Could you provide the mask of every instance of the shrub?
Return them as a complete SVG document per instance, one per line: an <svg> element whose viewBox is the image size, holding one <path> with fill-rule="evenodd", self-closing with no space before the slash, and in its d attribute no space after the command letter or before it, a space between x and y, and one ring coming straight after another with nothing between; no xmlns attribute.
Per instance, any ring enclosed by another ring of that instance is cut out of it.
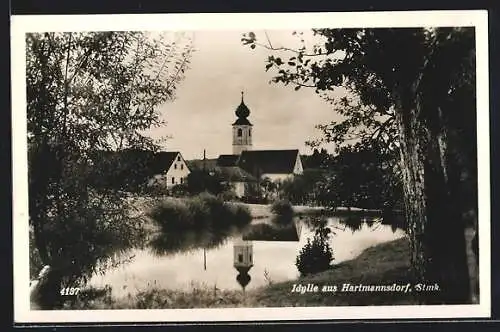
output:
<svg viewBox="0 0 500 332"><path fill-rule="evenodd" d="M228 201L237 201L238 199L235 192L232 190L225 190L217 195L220 199L227 202Z"/></svg>
<svg viewBox="0 0 500 332"><path fill-rule="evenodd" d="M227 226L232 223L231 216L228 211L223 201L215 196L207 192L203 192L188 202L188 206L198 201L203 203L206 208L206 214L205 219L208 220L208 224L215 228L219 228Z"/></svg>
<svg viewBox="0 0 500 332"><path fill-rule="evenodd" d="M240 205L235 204L231 206L226 205L232 209L232 215L234 219L235 224L238 226L243 226L249 224L252 218L251 213L248 207Z"/></svg>
<svg viewBox="0 0 500 332"><path fill-rule="evenodd" d="M330 264L333 259L333 251L328 241L328 236L330 232L330 229L326 227L322 227L317 229L312 241L309 238L296 259L296 264L295 264L302 276L313 274L327 270L330 268Z"/></svg>
<svg viewBox="0 0 500 332"><path fill-rule="evenodd" d="M174 185L171 189L171 194L175 197L183 197L188 195L188 189L187 184L183 183L185 184L180 184Z"/></svg>
<svg viewBox="0 0 500 332"><path fill-rule="evenodd" d="M281 200L274 202L271 207L271 212L279 216L285 217L286 218L290 217L291 218L293 216L294 212L293 208L291 204L288 200Z"/></svg>
<svg viewBox="0 0 500 332"><path fill-rule="evenodd" d="M199 230L209 228L221 229L222 228L227 228L233 225L238 226L243 226L247 224L251 221L251 214L248 208L234 204L229 204L209 193L202 193L184 202L172 200L165 200L152 209L150 213L150 217L157 222L164 232L168 232L189 229Z"/></svg>
<svg viewBox="0 0 500 332"><path fill-rule="evenodd" d="M254 196L245 196L241 198L241 201L248 204L267 204L269 200L268 199L264 197Z"/></svg>
<svg viewBox="0 0 500 332"><path fill-rule="evenodd" d="M185 204L179 201L169 200L164 200L154 207L151 211L149 215L163 230L167 230L189 228L193 226L192 221L191 215L189 210Z"/></svg>
<svg viewBox="0 0 500 332"><path fill-rule="evenodd" d="M199 228L204 228L208 226L213 222L212 218L211 209L210 203L201 196L197 196L187 201L186 201L185 205L188 212L188 218L190 219L188 225L193 226Z"/></svg>

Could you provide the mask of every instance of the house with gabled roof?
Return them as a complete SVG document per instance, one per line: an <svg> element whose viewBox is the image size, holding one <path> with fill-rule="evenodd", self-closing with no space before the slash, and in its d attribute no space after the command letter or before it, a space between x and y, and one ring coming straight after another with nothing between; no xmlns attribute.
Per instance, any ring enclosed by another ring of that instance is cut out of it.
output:
<svg viewBox="0 0 500 332"><path fill-rule="evenodd" d="M186 183L187 177L191 172L187 163L179 151L167 152L166 150L155 153L154 164L155 174L148 184L153 185L159 185L163 187L170 188L177 185Z"/></svg>
<svg viewBox="0 0 500 332"><path fill-rule="evenodd" d="M171 152L163 151L156 152L142 149L129 148L117 151L97 151L92 163L92 168L96 174L93 185L100 187L111 187L123 189L136 189L144 184L150 185L158 185L162 188L169 188L185 182L188 175L191 172L180 152L178 151Z"/></svg>

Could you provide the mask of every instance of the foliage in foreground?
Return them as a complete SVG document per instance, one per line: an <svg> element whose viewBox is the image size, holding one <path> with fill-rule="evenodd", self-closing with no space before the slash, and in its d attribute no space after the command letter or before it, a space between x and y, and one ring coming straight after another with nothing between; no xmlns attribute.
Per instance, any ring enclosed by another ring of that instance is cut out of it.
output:
<svg viewBox="0 0 500 332"><path fill-rule="evenodd" d="M312 88L332 105L341 120L318 126L323 135L319 143L334 143L337 148L348 147L360 143L365 147L372 147L389 156L400 155L393 167L401 172L406 228L410 237L413 274L422 282L438 282L444 287L436 301L462 303L476 296L469 285L474 269L470 269L465 232L466 228L477 229L477 166L476 103L476 31L470 27L441 27L437 28L403 28L312 29L317 41L308 46L300 33L294 32L300 40L299 48L275 47L268 36L260 38L253 32L243 35L242 42L253 49L257 46L269 49L274 53L268 57L265 69L274 71L273 82L291 86L298 90L302 88ZM331 93L335 90L342 92L343 98ZM443 246L443 238L447 238L447 245Z"/></svg>
<svg viewBox="0 0 500 332"><path fill-rule="evenodd" d="M53 309L61 306L60 287L84 284L92 274L103 271L108 265L122 262L126 251L132 247L141 245L143 238L141 219L130 217L123 193L117 190L97 190L90 185L93 181L92 167L98 159L99 151L122 150L129 148L155 149L156 143L142 135L143 130L162 124L158 109L159 105L174 99L176 86L183 78L192 50L189 42L181 42L186 39L180 35L175 44L164 34L154 36L143 32L48 32L26 34L26 74L29 188L29 221L33 231L33 243L42 264L52 266L41 293L45 307Z"/></svg>

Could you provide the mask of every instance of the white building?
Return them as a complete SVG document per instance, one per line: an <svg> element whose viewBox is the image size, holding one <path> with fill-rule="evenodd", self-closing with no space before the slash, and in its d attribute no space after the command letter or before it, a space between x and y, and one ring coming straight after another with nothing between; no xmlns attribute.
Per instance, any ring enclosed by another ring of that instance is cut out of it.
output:
<svg viewBox="0 0 500 332"><path fill-rule="evenodd" d="M170 188L176 185L186 183L190 170L188 166L181 153L177 151L173 152L162 152L157 153L157 162L163 170L160 174L155 175L153 179L150 182L150 184L154 184Z"/></svg>

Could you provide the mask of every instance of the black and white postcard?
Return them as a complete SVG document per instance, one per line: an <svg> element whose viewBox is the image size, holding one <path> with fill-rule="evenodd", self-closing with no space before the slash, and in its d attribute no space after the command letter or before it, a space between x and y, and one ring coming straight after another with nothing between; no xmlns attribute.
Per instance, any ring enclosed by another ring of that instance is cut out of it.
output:
<svg viewBox="0 0 500 332"><path fill-rule="evenodd" d="M477 318L490 316L490 248L488 40L487 11L451 11L265 14L201 14L12 16L12 59L14 315L16 323L177 322L430 318Z"/></svg>

